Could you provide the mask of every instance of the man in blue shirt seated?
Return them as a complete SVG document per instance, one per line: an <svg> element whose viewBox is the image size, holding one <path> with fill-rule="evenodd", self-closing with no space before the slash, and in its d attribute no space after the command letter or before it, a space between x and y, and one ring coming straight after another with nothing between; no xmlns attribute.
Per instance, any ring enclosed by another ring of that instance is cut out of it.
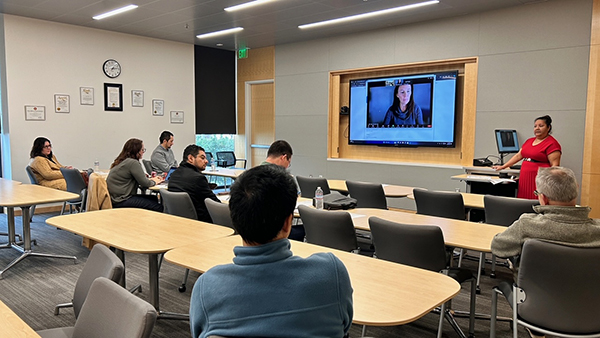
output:
<svg viewBox="0 0 600 338"><path fill-rule="evenodd" d="M233 263L214 267L199 277L193 289L190 304L190 319L191 333L194 338L214 335L235 337L343 337L351 327L353 313L352 300L352 289L348 273L342 262L331 253L318 253L307 258L293 257L287 237L290 232L293 214L297 198L297 189L292 177L278 166L265 165L249 169L237 179L231 188L231 197L229 203L233 225L243 240L243 246L235 247Z"/></svg>

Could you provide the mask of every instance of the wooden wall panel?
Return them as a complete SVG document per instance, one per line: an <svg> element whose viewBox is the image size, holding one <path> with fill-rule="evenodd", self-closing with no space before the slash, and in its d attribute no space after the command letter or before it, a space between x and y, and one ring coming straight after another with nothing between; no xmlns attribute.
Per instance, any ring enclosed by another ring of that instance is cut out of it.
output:
<svg viewBox="0 0 600 338"><path fill-rule="evenodd" d="M328 155L333 158L355 159L377 161L424 163L459 165L472 165L474 148L476 108L477 70L477 58L445 60L429 62L337 71L330 73L329 144ZM421 147L416 148L388 147L379 147L363 145L348 145L348 128L349 120L348 116L339 116L340 106L349 106L349 81L353 79L436 72L447 70L459 70L457 90L458 99L457 103L456 143L456 148L443 148Z"/></svg>
<svg viewBox="0 0 600 338"><path fill-rule="evenodd" d="M590 56L588 80L585 135L582 171L581 204L592 207L591 217L596 218L600 218L600 155L600 116L600 0L594 0L593 5L592 18Z"/></svg>
<svg viewBox="0 0 600 338"><path fill-rule="evenodd" d="M238 129L235 148L236 156L243 157L246 148L245 129L245 82L269 79L274 79L275 73L275 46L265 47L266 48L252 49L248 50L248 58L238 60L237 69L237 131Z"/></svg>

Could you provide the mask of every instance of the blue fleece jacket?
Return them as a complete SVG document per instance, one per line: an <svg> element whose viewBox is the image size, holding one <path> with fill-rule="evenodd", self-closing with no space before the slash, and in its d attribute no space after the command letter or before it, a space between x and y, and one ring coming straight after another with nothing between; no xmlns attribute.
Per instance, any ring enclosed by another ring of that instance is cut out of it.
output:
<svg viewBox="0 0 600 338"><path fill-rule="evenodd" d="M343 337L350 327L353 315L352 300L352 289L348 273L342 262L331 253L318 253L306 258L293 256L287 238L258 246L248 247L239 246L234 248L234 264L216 266L199 277L193 289L190 305L190 322L192 337L206 337L212 335L235 337Z"/></svg>

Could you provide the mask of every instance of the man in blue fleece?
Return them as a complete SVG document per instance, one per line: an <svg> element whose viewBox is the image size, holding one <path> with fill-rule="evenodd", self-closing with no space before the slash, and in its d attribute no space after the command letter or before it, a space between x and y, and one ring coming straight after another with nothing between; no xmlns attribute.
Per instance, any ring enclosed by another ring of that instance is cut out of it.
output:
<svg viewBox="0 0 600 338"><path fill-rule="evenodd" d="M237 179L231 188L231 196L229 204L233 225L243 240L243 246L234 247L235 257L232 264L216 266L199 277L193 289L190 304L190 322L192 337L205 337L213 335L233 337L343 337L350 328L353 314L352 301L352 290L348 273L342 262L331 253L318 253L307 258L293 257L287 237L290 232L293 214L297 198L297 189L292 177L277 166L259 166L248 170Z"/></svg>

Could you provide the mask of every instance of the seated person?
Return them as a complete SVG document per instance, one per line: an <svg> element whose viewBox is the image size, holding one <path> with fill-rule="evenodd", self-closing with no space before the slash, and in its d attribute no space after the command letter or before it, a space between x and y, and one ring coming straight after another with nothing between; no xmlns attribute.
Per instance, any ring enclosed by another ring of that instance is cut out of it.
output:
<svg viewBox="0 0 600 338"><path fill-rule="evenodd" d="M173 153L172 148L174 142L174 138L172 133L168 131L163 131L159 138L160 143L153 151L151 155L151 162L153 171L160 175L160 174L167 173L171 167L177 167L177 162Z"/></svg>
<svg viewBox="0 0 600 338"><path fill-rule="evenodd" d="M43 186L66 191L67 187L66 182L59 168L73 168L70 166L63 166L56 158L52 151L52 146L50 140L44 137L37 137L34 141L30 154L30 162L29 164L39 184Z"/></svg>
<svg viewBox="0 0 600 338"><path fill-rule="evenodd" d="M162 205L158 203L158 199L156 195L149 195L137 194L138 188L148 188L162 182L163 180L162 176L147 178L139 161L142 157L146 150L142 140L132 138L126 142L121 152L111 165L111 169L106 179L108 190L111 198L112 206L116 208L124 207L141 208L160 212L164 211Z"/></svg>
<svg viewBox="0 0 600 338"><path fill-rule="evenodd" d="M205 204L205 198L210 198L218 203L220 201L213 192L210 187L207 179L202 173L208 162L206 158L205 150L201 147L196 145L188 145L183 152L183 160L178 169L173 172L170 177L168 183L168 190L176 192L186 192L190 197L195 207L198 218L201 221L213 223Z"/></svg>
<svg viewBox="0 0 600 338"><path fill-rule="evenodd" d="M234 247L233 264L221 265L212 268L198 278L193 290L190 303L190 321L192 337L196 338L214 335L234 337L343 337L351 327L353 313L352 300L352 290L348 273L342 262L331 253L318 253L306 258L293 256L287 237L290 231L293 214L297 198L297 189L292 177L277 166L265 165L249 169L237 179L231 188L230 210L234 227L243 239L243 246Z"/></svg>
<svg viewBox="0 0 600 338"><path fill-rule="evenodd" d="M541 205L532 207L536 213L524 214L503 232L495 236L491 245L492 253L501 258L509 258L520 255L524 242L529 239L538 239L578 247L600 247L600 220L589 218L591 208L575 206L578 195L578 185L574 173L570 168L556 167L540 168L536 178L536 193ZM518 273L518 258L514 264L514 274L515 280Z"/></svg>
<svg viewBox="0 0 600 338"><path fill-rule="evenodd" d="M260 165L276 165L282 168L287 169L291 166L291 161L293 153L291 145L287 141L283 140L277 140L271 144L267 152L267 158ZM301 224L295 224L292 228L291 232L288 238L293 240L304 241L305 235L305 227Z"/></svg>
<svg viewBox="0 0 600 338"><path fill-rule="evenodd" d="M293 153L291 145L287 141L283 140L277 140L271 144L267 152L267 158L260 165L274 164L286 169L291 165L291 160Z"/></svg>

